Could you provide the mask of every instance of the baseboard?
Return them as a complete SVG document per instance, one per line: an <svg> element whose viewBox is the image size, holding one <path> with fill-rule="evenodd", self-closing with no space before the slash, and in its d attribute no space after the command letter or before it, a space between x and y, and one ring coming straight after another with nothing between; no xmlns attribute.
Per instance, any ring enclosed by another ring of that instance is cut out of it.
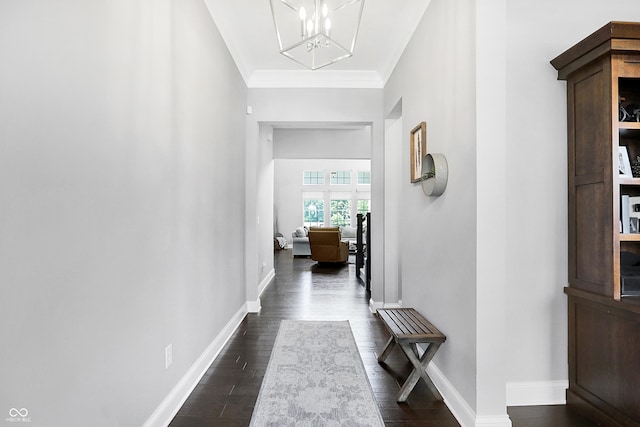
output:
<svg viewBox="0 0 640 427"><path fill-rule="evenodd" d="M246 308L248 313L259 313L261 309L261 302L259 297L257 300L253 301L247 301L246 304Z"/></svg>
<svg viewBox="0 0 640 427"><path fill-rule="evenodd" d="M258 287L258 296L257 300L253 301L247 301L246 305L248 313L259 313L261 309L261 304L260 297L262 294L271 283L275 277L275 270L271 269L263 279L260 283Z"/></svg>
<svg viewBox="0 0 640 427"><path fill-rule="evenodd" d="M377 302L372 299L370 299L369 304L369 308L371 312L375 314L376 313L378 309L387 308L403 308L402 301L398 301L397 303L391 303Z"/></svg>
<svg viewBox="0 0 640 427"><path fill-rule="evenodd" d="M505 415L491 416L476 416L475 427L512 427L512 423L508 415L504 414Z"/></svg>
<svg viewBox="0 0 640 427"><path fill-rule="evenodd" d="M506 390L507 406L522 406L549 405L566 404L566 390L568 387L568 380L561 381L522 382L511 382L506 384Z"/></svg>
<svg viewBox="0 0 640 427"><path fill-rule="evenodd" d="M464 427L469 426L474 426L476 416L473 410L455 388L438 368L436 364L432 361L427 367L427 371L434 384L443 397L446 405L460 424Z"/></svg>
<svg viewBox="0 0 640 427"><path fill-rule="evenodd" d="M506 413L492 416L478 416L466 401L432 361L427 367L427 371L434 384L440 392L444 399L446 405L462 427L512 427L511 421Z"/></svg>
<svg viewBox="0 0 640 427"><path fill-rule="evenodd" d="M264 279L260 282L258 290L258 296L259 298L262 294L271 283L275 277L275 269L271 269L267 274Z"/></svg>
<svg viewBox="0 0 640 427"><path fill-rule="evenodd" d="M403 308L402 301L398 301L397 303L387 303L383 304L383 308Z"/></svg>
<svg viewBox="0 0 640 427"><path fill-rule="evenodd" d="M151 415L144 423L142 427L151 427L168 426L175 415L179 410L214 360L218 355L244 318L247 313L247 303L241 307L193 364Z"/></svg>

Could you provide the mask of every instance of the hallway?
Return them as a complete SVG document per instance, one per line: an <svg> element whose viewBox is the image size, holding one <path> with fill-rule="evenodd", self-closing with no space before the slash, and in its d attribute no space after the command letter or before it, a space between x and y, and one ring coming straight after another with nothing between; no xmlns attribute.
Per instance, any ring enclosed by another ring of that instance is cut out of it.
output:
<svg viewBox="0 0 640 427"><path fill-rule="evenodd" d="M262 308L260 314L248 314L237 330L203 377L170 425L176 427L215 426L248 426L278 330L280 319L314 320L349 320L357 345L386 426L450 427L459 425L445 405L435 400L424 384L419 382L406 404L397 404L395 399L401 383L410 371L410 366L398 348L387 359L387 367L377 364L376 353L382 349L388 337L383 327L370 312L368 306L369 296L356 278L354 264L336 267L321 267L311 260L304 258L293 259L290 250L275 252L276 278L262 295ZM527 408L509 408L514 427L580 427L591 426L561 406Z"/></svg>

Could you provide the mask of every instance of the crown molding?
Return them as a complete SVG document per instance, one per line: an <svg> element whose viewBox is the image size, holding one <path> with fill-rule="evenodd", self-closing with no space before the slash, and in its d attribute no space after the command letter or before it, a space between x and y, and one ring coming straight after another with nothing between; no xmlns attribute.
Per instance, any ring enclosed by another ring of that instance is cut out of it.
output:
<svg viewBox="0 0 640 427"><path fill-rule="evenodd" d="M248 88L374 88L379 89L384 87L384 83L379 74L375 71L350 71L318 70L314 71L306 70L256 70L251 75L247 82Z"/></svg>

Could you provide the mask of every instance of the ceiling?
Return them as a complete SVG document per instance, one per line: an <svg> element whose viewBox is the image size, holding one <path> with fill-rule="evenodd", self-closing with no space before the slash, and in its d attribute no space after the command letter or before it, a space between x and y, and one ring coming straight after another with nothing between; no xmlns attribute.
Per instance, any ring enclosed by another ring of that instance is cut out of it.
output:
<svg viewBox="0 0 640 427"><path fill-rule="evenodd" d="M360 28L353 56L319 70L312 71L280 54L273 21L269 0L204 0L246 83L251 87L382 87L391 73L431 0L365 0Z"/></svg>

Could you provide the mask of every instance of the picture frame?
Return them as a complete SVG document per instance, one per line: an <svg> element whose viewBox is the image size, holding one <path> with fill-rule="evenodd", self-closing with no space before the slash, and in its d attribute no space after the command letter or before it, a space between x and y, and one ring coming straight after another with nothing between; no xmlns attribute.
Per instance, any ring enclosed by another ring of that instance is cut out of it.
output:
<svg viewBox="0 0 640 427"><path fill-rule="evenodd" d="M422 122L412 129L410 136L410 179L412 183L414 183L422 181L422 163L427 153L426 144L426 122Z"/></svg>
<svg viewBox="0 0 640 427"><path fill-rule="evenodd" d="M625 177L632 178L633 176L631 168L630 163L628 152L626 146L618 146L619 162L619 177Z"/></svg>

